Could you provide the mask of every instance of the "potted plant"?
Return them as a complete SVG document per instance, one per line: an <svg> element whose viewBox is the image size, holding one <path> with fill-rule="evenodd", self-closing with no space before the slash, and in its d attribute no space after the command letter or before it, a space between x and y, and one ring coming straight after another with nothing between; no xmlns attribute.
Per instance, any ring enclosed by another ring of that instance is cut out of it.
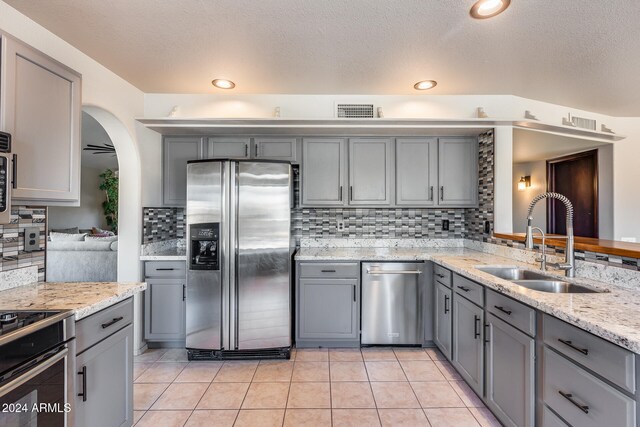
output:
<svg viewBox="0 0 640 427"><path fill-rule="evenodd" d="M119 180L117 171L108 169L99 175L100 181L99 189L105 191L106 199L102 204L103 210L107 224L117 235L118 219L118 192Z"/></svg>

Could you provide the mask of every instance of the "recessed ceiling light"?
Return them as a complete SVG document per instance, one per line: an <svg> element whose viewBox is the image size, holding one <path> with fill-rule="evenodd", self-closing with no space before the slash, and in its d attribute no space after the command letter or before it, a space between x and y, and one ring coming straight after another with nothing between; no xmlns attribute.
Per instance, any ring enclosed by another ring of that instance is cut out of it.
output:
<svg viewBox="0 0 640 427"><path fill-rule="evenodd" d="M414 84L414 89L419 90L427 90L432 88L436 86L437 82L434 80L423 80L425 81L421 81Z"/></svg>
<svg viewBox="0 0 640 427"><path fill-rule="evenodd" d="M501 13L509 7L511 0L478 0L472 7L470 11L471 16L476 19L485 19L493 17Z"/></svg>
<svg viewBox="0 0 640 427"><path fill-rule="evenodd" d="M235 87L235 83L230 80L224 79L213 79L212 84L216 87L222 89L232 89Z"/></svg>

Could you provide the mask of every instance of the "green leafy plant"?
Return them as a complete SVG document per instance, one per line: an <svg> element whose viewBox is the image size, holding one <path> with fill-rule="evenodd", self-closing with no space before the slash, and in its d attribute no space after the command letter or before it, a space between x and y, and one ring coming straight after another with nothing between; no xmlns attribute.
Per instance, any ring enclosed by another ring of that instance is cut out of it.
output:
<svg viewBox="0 0 640 427"><path fill-rule="evenodd" d="M119 179L117 173L110 169L108 169L99 175L100 179L99 189L105 191L106 199L102 204L104 214L106 219L107 225L111 227L113 231L117 233L118 221L118 193Z"/></svg>

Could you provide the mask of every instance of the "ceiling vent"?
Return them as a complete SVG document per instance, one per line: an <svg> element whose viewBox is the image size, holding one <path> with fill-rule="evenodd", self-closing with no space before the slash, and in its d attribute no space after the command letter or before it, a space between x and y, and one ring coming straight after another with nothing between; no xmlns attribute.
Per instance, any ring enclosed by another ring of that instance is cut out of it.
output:
<svg viewBox="0 0 640 427"><path fill-rule="evenodd" d="M582 118L584 117L573 116L569 113L568 118L563 118L563 125L571 126L579 128L591 130L596 131L596 120L592 119Z"/></svg>
<svg viewBox="0 0 640 427"><path fill-rule="evenodd" d="M6 153L11 151L11 137L10 133L0 132L0 152Z"/></svg>
<svg viewBox="0 0 640 427"><path fill-rule="evenodd" d="M374 118L374 104L336 104L336 117L341 118Z"/></svg>

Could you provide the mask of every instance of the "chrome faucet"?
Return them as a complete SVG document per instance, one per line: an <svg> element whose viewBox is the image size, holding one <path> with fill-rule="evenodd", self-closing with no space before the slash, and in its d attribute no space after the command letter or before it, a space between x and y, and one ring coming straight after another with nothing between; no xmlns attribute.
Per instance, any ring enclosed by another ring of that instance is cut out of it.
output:
<svg viewBox="0 0 640 427"><path fill-rule="evenodd" d="M528 249L533 249L534 245L533 239L532 214L534 208L538 201L549 198L553 198L562 201L566 208L566 228L565 263L554 263L549 265L565 271L566 277L575 277L574 235L573 232L573 207L569 199L565 196L558 193L550 192L546 192L534 197L529 206L527 217L527 226L525 240L525 247Z"/></svg>
<svg viewBox="0 0 640 427"><path fill-rule="evenodd" d="M532 227L531 229L533 234L533 231L538 231L541 235L542 243L541 241L540 252L540 257L536 259L536 261L541 263L539 268L543 271L546 271L547 264L546 261L546 247L545 242L546 236L544 232L541 228L537 227Z"/></svg>

